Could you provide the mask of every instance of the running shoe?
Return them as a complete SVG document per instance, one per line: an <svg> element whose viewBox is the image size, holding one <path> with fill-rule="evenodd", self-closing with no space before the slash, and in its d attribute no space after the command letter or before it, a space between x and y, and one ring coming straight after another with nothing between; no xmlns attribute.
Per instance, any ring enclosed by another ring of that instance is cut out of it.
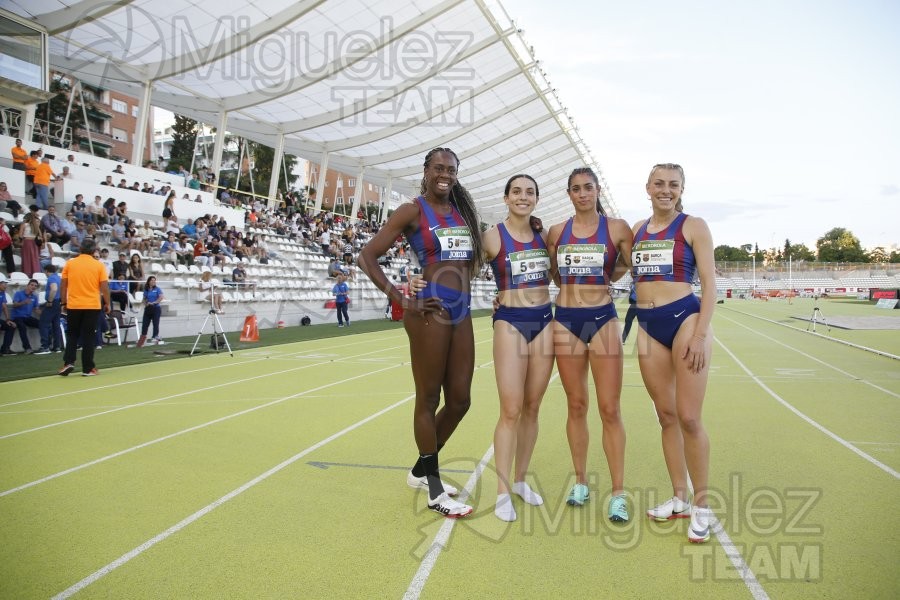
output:
<svg viewBox="0 0 900 600"><path fill-rule="evenodd" d="M710 537L710 522L711 513L710 509L706 507L700 507L694 506L691 512L690 522L690 526L688 530L688 540L692 543L703 543L708 541Z"/></svg>
<svg viewBox="0 0 900 600"><path fill-rule="evenodd" d="M163 340L157 337L158 338L153 338L152 343L158 345L164 345L165 343Z"/></svg>
<svg viewBox="0 0 900 600"><path fill-rule="evenodd" d="M608 507L608 519L613 522L626 522L630 519L627 510L626 499L623 493L622 495L611 496Z"/></svg>
<svg viewBox="0 0 900 600"><path fill-rule="evenodd" d="M473 512L473 507L459 502L449 497L446 492L441 494L436 499L429 499L427 506L429 509L439 513L448 518L459 518L467 516Z"/></svg>
<svg viewBox="0 0 900 600"><path fill-rule="evenodd" d="M58 371L58 375L63 376L67 376L74 370L75 366L71 364L66 364Z"/></svg>
<svg viewBox="0 0 900 600"><path fill-rule="evenodd" d="M582 506L589 499L590 495L588 487L585 485L576 483L571 490L566 502L571 506Z"/></svg>
<svg viewBox="0 0 900 600"><path fill-rule="evenodd" d="M507 522L512 522L516 520L517 516L510 494L506 493L498 494L494 512L496 517L501 520Z"/></svg>
<svg viewBox="0 0 900 600"><path fill-rule="evenodd" d="M97 369L95 368L89 371L85 372L82 373L82 376L88 377L92 376L96 376L99 374Z"/></svg>
<svg viewBox="0 0 900 600"><path fill-rule="evenodd" d="M46 348L39 348L38 350L34 352L34 355L44 355L49 354L51 353L50 349Z"/></svg>
<svg viewBox="0 0 900 600"><path fill-rule="evenodd" d="M691 514L691 505L677 497L673 497L660 505L647 511L647 515L652 519L659 521L664 521L679 518L689 518Z"/></svg>
<svg viewBox="0 0 900 600"><path fill-rule="evenodd" d="M413 475L412 471L409 471L407 477L407 485L412 488L429 491L429 488L427 480L427 476L417 477ZM458 493L458 489L443 480L441 480L442 485L446 494L452 497L456 496Z"/></svg>

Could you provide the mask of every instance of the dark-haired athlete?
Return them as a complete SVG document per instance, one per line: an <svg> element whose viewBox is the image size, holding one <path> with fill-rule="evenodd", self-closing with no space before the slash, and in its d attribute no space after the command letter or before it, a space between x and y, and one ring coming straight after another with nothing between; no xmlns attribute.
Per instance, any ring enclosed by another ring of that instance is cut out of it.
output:
<svg viewBox="0 0 900 600"><path fill-rule="evenodd" d="M601 212L598 177L590 168L578 168L569 176L567 190L575 210L572 218L551 228L549 238L551 253L559 278L560 292L556 300L555 349L558 372L567 396L568 416L566 429L576 480L567 500L568 505L582 506L589 498L586 469L589 435L587 420L589 399L587 376L589 367L594 381L603 429L602 442L611 476L612 494L608 507L608 519L621 522L629 520L624 493L624 455L626 438L620 410L620 399L623 371L623 357L616 310L609 292L609 284L624 273L615 264L621 259L626 265L630 262L632 234L625 220L608 218Z"/></svg>
<svg viewBox="0 0 900 600"><path fill-rule="evenodd" d="M479 219L472 197L457 181L459 161L452 149L436 148L426 155L420 193L414 202L400 206L359 255L359 265L374 284L404 309L403 323L410 342L411 363L416 390L414 418L414 434L420 457L406 479L410 487L429 490L428 507L450 518L464 517L472 512L472 507L451 499L458 491L440 480L438 454L469 409L474 365L474 338L470 313L470 280L479 270L483 261ZM377 261L391 246L400 234L404 235L416 254L428 285L415 299L405 296L386 276ZM445 405L438 411L442 388Z"/></svg>

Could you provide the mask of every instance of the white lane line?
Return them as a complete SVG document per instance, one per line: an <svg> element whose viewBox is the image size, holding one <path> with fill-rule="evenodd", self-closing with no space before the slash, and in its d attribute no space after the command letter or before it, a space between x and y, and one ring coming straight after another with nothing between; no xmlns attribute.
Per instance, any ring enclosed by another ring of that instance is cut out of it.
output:
<svg viewBox="0 0 900 600"><path fill-rule="evenodd" d="M893 446L900 445L900 442L879 442L857 441L850 442L859 445L868 445L889 446Z"/></svg>
<svg viewBox="0 0 900 600"><path fill-rule="evenodd" d="M274 376L333 363L334 361L329 360L323 362L295 367L285 370L266 373L235 381L229 381L203 388L189 389L183 392L149 400L143 402L121 406L116 408L52 423L0 436L0 440L10 438L88 419L147 405L171 399L233 385ZM363 356L375 353L384 352L406 346L404 345L375 350L356 356Z"/></svg>
<svg viewBox="0 0 900 600"><path fill-rule="evenodd" d="M896 393L846 371L798 349L732 319L726 317L722 317L723 319L733 323L781 346L797 353L813 361L823 365L840 373L845 376L870 386L895 398L900 398L900 394Z"/></svg>
<svg viewBox="0 0 900 600"><path fill-rule="evenodd" d="M68 598L131 560L161 542L198 520L218 507L258 484L316 450L403 404L415 397L413 394L328 437L305 449L197 511L169 528L146 541L53 597L55 600ZM350 380L346 379L341 382Z"/></svg>
<svg viewBox="0 0 900 600"><path fill-rule="evenodd" d="M404 600L414 600L418 599L433 569L440 554L445 547L455 525L458 519L445 519L428 551L422 561L408 588L403 596ZM492 444L486 452L469 478L460 496L459 501L464 502L475 487L487 464L492 458L494 451Z"/></svg>
<svg viewBox="0 0 900 600"><path fill-rule="evenodd" d="M869 352L895 360L900 360L900 356L884 351L825 335L812 331L807 331L782 322L777 321L753 314L744 312L730 307L723 307L727 310L758 319L793 330L797 332L815 336L851 347Z"/></svg>
<svg viewBox="0 0 900 600"><path fill-rule="evenodd" d="M133 452L180 436L198 430L293 399L340 384L402 366L400 364L346 378L292 395L277 399L267 403L247 409L187 428L99 458L4 491L0 492L0 498L47 482L55 479Z"/></svg>
<svg viewBox="0 0 900 600"><path fill-rule="evenodd" d="M0 404L0 408L37 401L93 392L97 390L108 389L170 378L174 375L190 375L206 371L245 365L267 360L266 356L245 361L237 360L223 364L191 370L171 372L142 379L137 379L75 390L68 390L61 393ZM328 348L344 348L359 345L371 345L371 340L367 340L331 346ZM301 350L297 350L280 354L281 357L296 355L301 356L310 350L305 347ZM140 364L124 365L112 368L118 369L136 366L140 366ZM0 385L10 385L19 381L0 382ZM284 345L277 345L270 348L279 349ZM248 356L244 351L239 351L242 356ZM294 344L299 342L288 342Z"/></svg>
<svg viewBox="0 0 900 600"><path fill-rule="evenodd" d="M756 375L747 368L737 357L734 353L723 344L721 340L716 337L715 340L748 375L752 379L770 395L774 399L796 415L820 431L840 444L889 474L896 478L900 478L900 473L866 453L851 443L832 432L820 424L797 409L782 398L770 388Z"/></svg>

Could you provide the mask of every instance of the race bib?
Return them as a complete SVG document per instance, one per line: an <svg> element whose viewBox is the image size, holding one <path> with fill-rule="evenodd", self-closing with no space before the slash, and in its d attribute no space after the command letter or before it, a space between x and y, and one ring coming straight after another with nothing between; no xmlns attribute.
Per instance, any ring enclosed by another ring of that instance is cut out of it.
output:
<svg viewBox="0 0 900 600"><path fill-rule="evenodd" d="M570 244L559 247L557 253L559 273L561 277L574 276L604 276L604 258L606 250L606 244Z"/></svg>
<svg viewBox="0 0 900 600"><path fill-rule="evenodd" d="M671 275L673 271L673 259L675 240L646 240L638 242L634 245L632 255L633 275L638 276L661 275Z"/></svg>
<svg viewBox="0 0 900 600"><path fill-rule="evenodd" d="M549 255L546 249L538 248L540 249L528 249L509 253L508 257L512 282L513 286L531 282L544 282L549 280L550 260Z"/></svg>
<svg viewBox="0 0 900 600"><path fill-rule="evenodd" d="M472 240L468 226L443 228L433 231L437 238L440 249L440 261L458 260L465 261L471 260L473 253Z"/></svg>

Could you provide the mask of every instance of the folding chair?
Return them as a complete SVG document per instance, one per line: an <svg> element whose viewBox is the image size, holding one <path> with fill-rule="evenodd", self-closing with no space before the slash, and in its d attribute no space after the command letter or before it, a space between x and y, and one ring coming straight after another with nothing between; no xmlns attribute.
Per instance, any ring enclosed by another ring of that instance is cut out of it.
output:
<svg viewBox="0 0 900 600"><path fill-rule="evenodd" d="M120 310L114 309L108 314L109 334L111 339L114 331L118 346L127 343L128 332L133 328L137 333L137 322L134 316L124 313Z"/></svg>

